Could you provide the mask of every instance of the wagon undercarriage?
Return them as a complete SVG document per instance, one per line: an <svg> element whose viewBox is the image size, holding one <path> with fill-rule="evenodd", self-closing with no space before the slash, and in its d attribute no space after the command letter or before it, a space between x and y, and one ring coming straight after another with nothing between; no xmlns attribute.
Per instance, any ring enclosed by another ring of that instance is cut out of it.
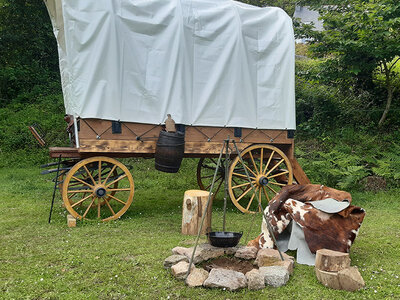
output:
<svg viewBox="0 0 400 300"><path fill-rule="evenodd" d="M72 158L62 169L58 179L64 205L71 215L80 219L100 219L104 221L114 220L123 215L132 203L134 192L134 182L128 168L114 158L133 157L155 157L156 145L160 131L164 129L163 125L115 122L96 119L80 119L79 124L78 139L79 147L58 147L50 148L50 156L54 158ZM219 168L213 192L216 197L226 177L228 184L229 195L236 208L245 213L253 213L258 211L258 203L255 199L261 199L264 206L278 193L282 186L295 183L305 184L310 182L299 165L293 154L294 145L292 132L287 130L243 129L239 128L183 126L176 126L185 133L184 157L200 158L197 167L197 179L200 189L210 190L213 174L217 165L217 158L225 139L235 140L243 160L243 164L233 148L229 148L229 156L225 158ZM227 176L226 173L226 158L229 162ZM246 169L250 176L251 184L246 175Z"/></svg>

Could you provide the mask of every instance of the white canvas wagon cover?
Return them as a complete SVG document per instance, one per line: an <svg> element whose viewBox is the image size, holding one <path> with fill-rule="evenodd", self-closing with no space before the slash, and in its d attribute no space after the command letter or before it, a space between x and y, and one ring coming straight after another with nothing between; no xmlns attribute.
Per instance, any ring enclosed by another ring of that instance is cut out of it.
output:
<svg viewBox="0 0 400 300"><path fill-rule="evenodd" d="M93 118L155 124L163 123L169 113L177 123L189 125L238 127L272 129L295 129L294 72L294 37L291 18L281 9L272 7L260 8L229 0L45 0L53 25L58 44L62 83L66 113L83 118Z"/></svg>

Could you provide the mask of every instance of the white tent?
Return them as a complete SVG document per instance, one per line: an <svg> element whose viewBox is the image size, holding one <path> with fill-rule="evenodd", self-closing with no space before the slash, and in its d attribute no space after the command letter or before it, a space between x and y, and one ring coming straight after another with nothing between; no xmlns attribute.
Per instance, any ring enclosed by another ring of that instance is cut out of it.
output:
<svg viewBox="0 0 400 300"><path fill-rule="evenodd" d="M83 118L96 118L154 124L163 123L167 114L171 114L176 123L190 125L240 127L270 129L295 129L294 72L294 37L291 18L281 9L272 7L260 8L229 0L86 0L82 1L64 0L45 0L53 24L54 32L58 42L62 83L66 113Z"/></svg>

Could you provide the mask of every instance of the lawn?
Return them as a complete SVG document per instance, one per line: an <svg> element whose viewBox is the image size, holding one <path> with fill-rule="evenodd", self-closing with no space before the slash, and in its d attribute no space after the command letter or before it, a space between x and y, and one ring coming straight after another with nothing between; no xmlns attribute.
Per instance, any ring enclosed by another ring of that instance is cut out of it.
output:
<svg viewBox="0 0 400 300"><path fill-rule="evenodd" d="M130 299L134 298L153 299L264 299L268 298L279 299L400 299L400 212L399 189L375 193L353 192L353 204L366 208L367 214L351 252L352 264L357 265L366 283L366 288L357 292L336 291L326 288L317 281L311 266L296 265L294 273L286 286L279 288L267 288L261 291L247 291L231 292L201 288L193 289L187 288L183 282L175 280L162 265L164 259L171 254L171 249L176 246L190 246L194 244L194 237L181 235L181 207L184 190L197 188L195 173L196 159L185 159L179 174L166 174L154 171L153 160L136 159L129 162L133 167L132 172L135 182L135 195L133 204L120 220L107 223L89 222L78 222L77 228L67 228L66 223L66 211L61 206L61 199L58 192L51 225L47 223L52 193L51 175L39 176L39 167L15 168L8 167L0 169L0 179L2 186L0 193L0 208L3 216L0 220L0 299ZM228 207L227 230L243 230L245 237L249 231L251 216L241 214L231 203ZM216 200L213 209L213 229L220 229L222 222L222 201ZM251 239L257 236L262 218L258 216L250 234Z"/></svg>

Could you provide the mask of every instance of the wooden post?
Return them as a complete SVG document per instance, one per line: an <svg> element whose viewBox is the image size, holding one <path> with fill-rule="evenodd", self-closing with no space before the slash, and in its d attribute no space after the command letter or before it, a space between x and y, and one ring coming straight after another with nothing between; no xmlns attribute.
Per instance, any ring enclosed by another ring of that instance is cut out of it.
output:
<svg viewBox="0 0 400 300"><path fill-rule="evenodd" d="M197 235L200 225L201 220L203 213L207 213L206 214L201 234L205 234L211 227L212 203L209 204L208 211L204 212L206 205L208 200L209 192L201 190L189 190L184 193L182 216L182 234L189 235Z"/></svg>
<svg viewBox="0 0 400 300"><path fill-rule="evenodd" d="M67 223L68 227L76 227L76 220L72 215L68 214L67 217Z"/></svg>

